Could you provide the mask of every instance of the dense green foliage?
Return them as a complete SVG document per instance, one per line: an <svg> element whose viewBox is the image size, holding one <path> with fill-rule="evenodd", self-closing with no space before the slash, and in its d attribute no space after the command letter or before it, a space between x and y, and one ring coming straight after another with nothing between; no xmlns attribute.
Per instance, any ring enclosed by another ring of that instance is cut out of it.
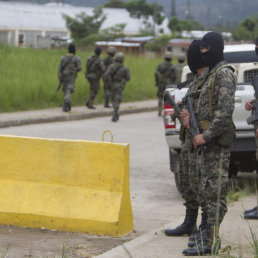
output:
<svg viewBox="0 0 258 258"><path fill-rule="evenodd" d="M147 27L151 24L148 22L148 18L151 17L154 25L157 24L157 25L161 25L166 17L162 14L163 8L163 7L155 3L154 4L150 4L146 3L146 0L131 0L125 4L125 6L127 10L130 14L130 16L140 19L141 17L145 18L145 22ZM152 28L152 33L155 34L155 27Z"/></svg>
<svg viewBox="0 0 258 258"><path fill-rule="evenodd" d="M66 26L71 32L71 37L75 40L79 40L85 38L90 35L98 33L99 30L102 24L106 18L103 14L103 10L98 7L93 10L93 15L88 15L84 12L82 12L73 18L65 14L63 14L63 18L64 18L66 22Z"/></svg>
<svg viewBox="0 0 258 258"><path fill-rule="evenodd" d="M55 98L56 90L58 85L57 70L61 56L66 53L66 49L41 50L35 49L27 49L4 46L0 46L0 52L1 60L5 60L4 65L1 65L0 74L1 79L0 86L2 94L0 96L0 112L5 112L23 110L41 109L51 107L61 107L63 103L63 94L60 90ZM156 89L154 79L154 74L156 67L161 61L160 59L155 59L139 56L129 56L125 55L125 65L129 67L132 79L127 84L124 93L124 101L132 101L152 99L156 99ZM83 69L78 75L76 82L76 89L72 99L72 106L84 105L89 93L89 85L84 76L86 58L93 53L89 51L77 51L77 55L81 58ZM102 87L103 83L101 81L101 90L96 99L96 104L101 104L104 100L103 88ZM105 56L102 53L102 58Z"/></svg>
<svg viewBox="0 0 258 258"><path fill-rule="evenodd" d="M169 22L168 26L172 33L173 32L181 32L184 30L188 31L195 30L205 30L205 26L200 23L197 21L192 19L186 20L180 20L176 17L174 15L169 21Z"/></svg>
<svg viewBox="0 0 258 258"><path fill-rule="evenodd" d="M233 36L235 40L251 40L255 39L258 35L258 15L256 14L257 15L252 15L247 17L246 19L241 22L238 28L234 31L233 32Z"/></svg>
<svg viewBox="0 0 258 258"><path fill-rule="evenodd" d="M117 8L125 8L125 3L123 1L119 0L109 0L109 2L106 2L104 5L104 7Z"/></svg>

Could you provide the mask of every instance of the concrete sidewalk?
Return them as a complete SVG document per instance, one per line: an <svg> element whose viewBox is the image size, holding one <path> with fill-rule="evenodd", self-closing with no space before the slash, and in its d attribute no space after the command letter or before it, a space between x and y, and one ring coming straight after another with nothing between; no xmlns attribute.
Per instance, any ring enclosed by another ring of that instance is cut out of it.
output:
<svg viewBox="0 0 258 258"><path fill-rule="evenodd" d="M21 125L41 123L63 121L69 121L74 120L87 119L97 117L108 116L112 117L112 108L104 108L103 105L96 105L96 109L89 109L85 106L77 107L72 107L71 112L63 112L61 107L59 108L53 108L40 110L26 111L20 112L0 113L0 127L18 126ZM147 101L142 101L134 102L122 103L120 107L120 114L128 114L132 113L145 112L157 110L157 100L149 100Z"/></svg>
<svg viewBox="0 0 258 258"><path fill-rule="evenodd" d="M257 236L258 228L258 220L247 220L243 219L243 213L244 209L251 208L257 204L257 199L256 195L250 195L228 206L228 211L221 225L220 231L220 235L222 242L222 247L220 251L225 255L224 257L240 257L249 258L254 257L254 250L251 245L253 240L251 234L250 227ZM166 228L173 228L179 225L178 216L175 221L156 230L148 233L137 238L100 255L94 257L103 258L175 258L186 257L181 253L187 247L188 237L168 237L163 233ZM223 252L223 248L228 246L232 247L231 248L230 254L234 256L227 256L227 251ZM183 216L179 221L183 223Z"/></svg>

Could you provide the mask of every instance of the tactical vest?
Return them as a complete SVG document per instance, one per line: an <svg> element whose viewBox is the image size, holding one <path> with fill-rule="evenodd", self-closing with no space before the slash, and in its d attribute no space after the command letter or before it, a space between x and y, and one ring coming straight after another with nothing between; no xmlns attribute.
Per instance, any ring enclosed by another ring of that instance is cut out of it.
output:
<svg viewBox="0 0 258 258"><path fill-rule="evenodd" d="M216 139L218 144L223 147L230 148L233 144L235 140L236 137L235 132L236 127L235 126L233 120L232 120L227 131L225 132ZM209 100L209 115L212 121L213 117L214 113L213 112L212 99L214 87L214 82L216 75L220 70L224 68L228 68L234 71L234 67L227 65L229 64L225 64L221 66L220 66L216 69L212 73L209 78L208 90ZM199 120L199 128L202 130L207 130L213 122L208 120Z"/></svg>

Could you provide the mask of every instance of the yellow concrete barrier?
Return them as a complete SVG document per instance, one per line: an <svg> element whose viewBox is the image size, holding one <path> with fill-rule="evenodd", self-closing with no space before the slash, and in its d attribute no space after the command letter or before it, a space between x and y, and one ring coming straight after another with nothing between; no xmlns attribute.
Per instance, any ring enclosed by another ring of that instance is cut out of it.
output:
<svg viewBox="0 0 258 258"><path fill-rule="evenodd" d="M33 138L26 137L0 136L0 224L27 227L53 229L64 231L120 236L133 230L133 222L129 188L129 144L104 143L96 142Z"/></svg>

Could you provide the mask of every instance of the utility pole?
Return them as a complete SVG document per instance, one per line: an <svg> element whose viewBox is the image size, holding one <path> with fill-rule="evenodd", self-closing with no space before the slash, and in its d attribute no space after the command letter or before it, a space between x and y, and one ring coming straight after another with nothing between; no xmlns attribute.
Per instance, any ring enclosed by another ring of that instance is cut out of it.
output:
<svg viewBox="0 0 258 258"><path fill-rule="evenodd" d="M208 5L207 16L207 24L208 30L210 27L210 21L211 11L209 6Z"/></svg>
<svg viewBox="0 0 258 258"><path fill-rule="evenodd" d="M171 3L170 18L175 17L176 17L176 13L175 0L172 0Z"/></svg>
<svg viewBox="0 0 258 258"><path fill-rule="evenodd" d="M191 20L192 16L191 15L191 8L190 1L188 0L187 3L187 15L186 19L189 20Z"/></svg>
<svg viewBox="0 0 258 258"><path fill-rule="evenodd" d="M156 15L157 11L156 13L157 4L157 0L154 0L154 8L153 23L153 34L155 37L156 31L156 25L155 27L156 23L155 25L156 21Z"/></svg>

